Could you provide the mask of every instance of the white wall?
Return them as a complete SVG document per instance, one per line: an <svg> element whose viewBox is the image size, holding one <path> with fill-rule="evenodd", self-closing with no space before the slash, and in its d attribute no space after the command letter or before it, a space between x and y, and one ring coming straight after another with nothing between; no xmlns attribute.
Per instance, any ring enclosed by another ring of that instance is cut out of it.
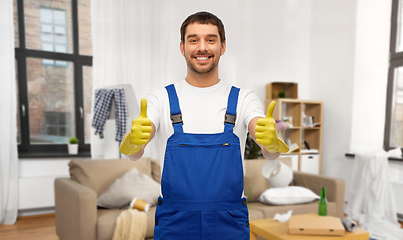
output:
<svg viewBox="0 0 403 240"><path fill-rule="evenodd" d="M322 174L336 177L340 177L348 181L351 172L348 170L352 168L353 159L346 159L344 155L349 152L352 126L352 113L354 89L355 49L356 19L357 1L347 0L331 1L333 0L314 0L312 3L312 21L310 63L310 80L309 85L310 93L309 98L324 101L323 148L322 165Z"/></svg>

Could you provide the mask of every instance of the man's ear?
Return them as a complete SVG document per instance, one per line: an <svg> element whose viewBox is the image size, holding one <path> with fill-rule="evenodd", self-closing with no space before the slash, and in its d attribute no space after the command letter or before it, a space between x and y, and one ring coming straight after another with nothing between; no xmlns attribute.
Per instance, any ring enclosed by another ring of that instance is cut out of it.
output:
<svg viewBox="0 0 403 240"><path fill-rule="evenodd" d="M224 41L221 45L221 56L225 53L226 49L226 41Z"/></svg>
<svg viewBox="0 0 403 240"><path fill-rule="evenodd" d="M180 43L180 50L183 56L185 56L185 54L184 45L182 41Z"/></svg>

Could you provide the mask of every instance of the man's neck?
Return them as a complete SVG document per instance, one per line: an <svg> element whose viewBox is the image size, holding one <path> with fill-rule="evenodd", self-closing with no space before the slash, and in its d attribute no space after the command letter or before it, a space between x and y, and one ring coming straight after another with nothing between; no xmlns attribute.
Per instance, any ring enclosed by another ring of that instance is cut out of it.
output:
<svg viewBox="0 0 403 240"><path fill-rule="evenodd" d="M213 86L219 82L220 80L218 76L218 73L214 73L203 75L197 74L191 71L188 71L187 77L184 79L188 82L187 83L195 87L206 88L204 87L209 87Z"/></svg>

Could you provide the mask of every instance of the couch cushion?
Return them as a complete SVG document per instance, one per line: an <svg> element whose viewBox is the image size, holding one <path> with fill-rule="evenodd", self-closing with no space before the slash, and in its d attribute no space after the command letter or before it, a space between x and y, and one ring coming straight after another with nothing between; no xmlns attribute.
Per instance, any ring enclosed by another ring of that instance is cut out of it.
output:
<svg viewBox="0 0 403 240"><path fill-rule="evenodd" d="M244 194L249 198L248 201L251 202L256 202L261 193L267 189L270 188L270 184L267 181L263 176L262 173L262 169L265 164L268 160L266 159L258 159L254 160L244 160ZM249 194L249 189L250 191L250 197Z"/></svg>
<svg viewBox="0 0 403 240"><path fill-rule="evenodd" d="M264 217L263 212L257 209L250 209L248 208L249 217L249 221L256 220L264 219Z"/></svg>
<svg viewBox="0 0 403 240"><path fill-rule="evenodd" d="M133 168L114 181L106 191L99 196L97 201L98 205L103 207L110 208L121 208L125 206L129 205L134 198L138 198L146 202L151 206L155 206L157 203L158 197L160 194L160 184L150 177L144 174L139 172L136 168Z"/></svg>
<svg viewBox="0 0 403 240"><path fill-rule="evenodd" d="M140 160L134 161L127 159L96 160L88 160L72 159L68 164L70 168L69 170L71 179L72 179L89 188L93 190L97 193L97 196L99 196L108 189L109 186L118 178L131 169L135 167L142 173L152 177L151 172L151 158L141 158Z"/></svg>
<svg viewBox="0 0 403 240"><path fill-rule="evenodd" d="M102 209L98 210L98 216L96 232L97 234L97 240L111 240L113 237L114 230L116 226L116 222L117 218L119 215L123 210L116 209L112 209L104 210L106 209ZM154 219L156 207L151 207L149 211L145 214L147 214L147 225L146 238L152 238L154 230L155 218Z"/></svg>
<svg viewBox="0 0 403 240"><path fill-rule="evenodd" d="M263 212L264 216L264 218L274 218L275 214L277 213L284 214L288 212L289 210L293 210L292 215L297 215L313 213L317 213L318 211L318 201L315 201L311 203L292 205L277 206L267 205L257 202L252 203L248 203L248 208L252 210L259 210ZM333 202L328 202L328 215L331 216L337 216L336 208L336 204Z"/></svg>

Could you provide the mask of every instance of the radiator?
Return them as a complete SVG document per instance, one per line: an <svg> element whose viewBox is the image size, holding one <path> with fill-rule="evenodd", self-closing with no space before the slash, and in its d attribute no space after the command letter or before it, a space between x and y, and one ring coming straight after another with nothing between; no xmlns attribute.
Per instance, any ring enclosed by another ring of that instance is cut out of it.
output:
<svg viewBox="0 0 403 240"><path fill-rule="evenodd" d="M399 218L403 218L403 183L401 182L391 182L392 191L394 196L397 213L399 217Z"/></svg>

